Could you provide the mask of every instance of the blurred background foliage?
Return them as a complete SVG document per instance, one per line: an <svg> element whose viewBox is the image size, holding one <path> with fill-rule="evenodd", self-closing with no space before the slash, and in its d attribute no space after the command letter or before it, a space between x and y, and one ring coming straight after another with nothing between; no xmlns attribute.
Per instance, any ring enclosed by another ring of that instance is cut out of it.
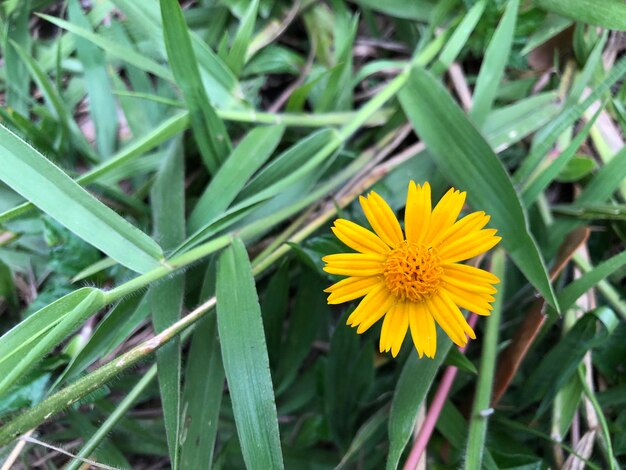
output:
<svg viewBox="0 0 626 470"><path fill-rule="evenodd" d="M624 295L626 220L626 35L626 4L621 0L328 0L205 0L178 2L174 0L5 0L0 2L0 331L0 458L5 468L324 468L393 469L405 464L433 396L443 398L441 412L418 468L619 468L626 464L626 305ZM328 230L337 215L366 224L356 196L374 187L401 216L409 180L430 181L436 199L451 185L468 191L469 210L486 210L503 238L503 250L478 262L503 278L495 315L478 320L477 337L463 355L441 337L436 360L419 360L409 340L396 360L378 353L379 325L360 337L344 323L354 305L327 306L323 289L335 280L321 270L321 256L345 250ZM451 388L441 382L443 369L459 368Z"/></svg>

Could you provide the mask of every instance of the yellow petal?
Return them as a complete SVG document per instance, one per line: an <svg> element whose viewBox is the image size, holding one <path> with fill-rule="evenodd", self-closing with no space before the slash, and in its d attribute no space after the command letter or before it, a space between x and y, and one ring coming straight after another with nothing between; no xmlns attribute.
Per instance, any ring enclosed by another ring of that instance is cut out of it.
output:
<svg viewBox="0 0 626 470"><path fill-rule="evenodd" d="M463 290L451 285L446 285L443 289L455 304L476 314L488 316L493 308L490 304L488 299L494 299L492 296L480 295Z"/></svg>
<svg viewBox="0 0 626 470"><path fill-rule="evenodd" d="M386 258L382 255L369 253L365 254L357 253L348 253L344 254L334 254L323 257L322 259L327 265L322 269L331 274L351 276L374 276L382 273L382 265Z"/></svg>
<svg viewBox="0 0 626 470"><path fill-rule="evenodd" d="M442 198L433 210L430 221L428 232L424 240L429 246L431 242L437 235L451 227L456 220L465 202L466 193L451 188Z"/></svg>
<svg viewBox="0 0 626 470"><path fill-rule="evenodd" d="M403 241L403 234L399 223L394 213L387 203L376 192L372 191L367 198L361 196L359 200L366 216L369 222L376 233L384 242L393 247Z"/></svg>
<svg viewBox="0 0 626 470"><path fill-rule="evenodd" d="M384 254L388 252L389 248L376 234L357 224L348 220L343 219L339 219L335 221L334 225L331 229L336 236L345 244L351 248L362 253L375 253Z"/></svg>
<svg viewBox="0 0 626 470"><path fill-rule="evenodd" d="M391 318L397 308L398 304L394 304L387 313L384 318L381 330L381 333L379 341L379 350L381 353L390 351L391 349L390 337L391 325L392 325Z"/></svg>
<svg viewBox="0 0 626 470"><path fill-rule="evenodd" d="M496 245L502 238L495 235L496 229L485 229L470 234L440 248L438 253L442 263L454 263L472 258L487 251Z"/></svg>
<svg viewBox="0 0 626 470"><path fill-rule="evenodd" d="M475 334L464 318L460 311L444 293L441 289L437 294L433 295L426 303L428 309L436 321L457 346L465 346L467 342L466 333L475 339Z"/></svg>
<svg viewBox="0 0 626 470"><path fill-rule="evenodd" d="M434 358L436 351L436 333L435 322L432 316L427 309L424 303L412 303L408 305L409 309L410 329L413 342L418 352L420 359L424 353L427 357Z"/></svg>
<svg viewBox="0 0 626 470"><path fill-rule="evenodd" d="M392 309L393 317L392 315L388 342L391 346L391 352L393 357L396 357L400 350L407 332L409 325L409 313L407 307L407 303L403 302L403 303L396 304L396 308Z"/></svg>
<svg viewBox="0 0 626 470"><path fill-rule="evenodd" d="M457 221L452 226L436 235L430 243L431 245L436 247L451 243L475 231L482 229L487 224L490 219L484 212L480 211L470 214Z"/></svg>
<svg viewBox="0 0 626 470"><path fill-rule="evenodd" d="M371 276L369 277L349 277L338 282L324 290L330 294L327 301L330 304L338 304L350 301L366 295L373 287L382 282L382 278L375 276Z"/></svg>
<svg viewBox="0 0 626 470"><path fill-rule="evenodd" d="M482 283L478 281L475 281L471 283L464 280L453 275L444 275L440 278L448 285L452 285L466 291L475 293L480 294L493 294L497 292L497 289L491 285L487 283Z"/></svg>
<svg viewBox="0 0 626 470"><path fill-rule="evenodd" d="M411 180L409 186L405 211L405 226L406 238L410 243L421 244L425 237L430 223L431 211L431 191L429 183L425 182L423 186L417 185Z"/></svg>
<svg viewBox="0 0 626 470"><path fill-rule="evenodd" d="M390 309L393 304L393 300L390 295L385 285L382 283L373 288L363 299L349 317L346 323L351 326L359 326L357 333L361 334L370 327L377 321Z"/></svg>
<svg viewBox="0 0 626 470"><path fill-rule="evenodd" d="M500 282L499 278L490 272L482 269L467 265L453 263L455 264L447 264L443 266L446 275L455 277L455 278L463 280L470 283L475 282L486 282L490 284L496 284Z"/></svg>

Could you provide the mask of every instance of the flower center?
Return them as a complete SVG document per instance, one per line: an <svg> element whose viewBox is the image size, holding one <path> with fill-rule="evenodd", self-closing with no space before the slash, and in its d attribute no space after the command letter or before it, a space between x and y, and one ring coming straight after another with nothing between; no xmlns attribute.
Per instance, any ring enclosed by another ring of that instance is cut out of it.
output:
<svg viewBox="0 0 626 470"><path fill-rule="evenodd" d="M383 272L387 288L400 300L409 300L415 302L420 302L426 299L436 292L440 284L444 270L440 265L440 260L434 248L429 248L423 245L412 244L407 241L403 241L392 250L384 263Z"/></svg>

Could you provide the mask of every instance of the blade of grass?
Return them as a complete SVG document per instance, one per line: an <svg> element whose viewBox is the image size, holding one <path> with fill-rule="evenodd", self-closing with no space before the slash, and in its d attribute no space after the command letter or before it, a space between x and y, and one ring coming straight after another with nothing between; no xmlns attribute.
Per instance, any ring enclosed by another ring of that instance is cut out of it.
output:
<svg viewBox="0 0 626 470"><path fill-rule="evenodd" d="M30 0L25 0L17 4L8 21L10 26L6 27L6 34L3 46L4 69L6 76L6 106L14 110L21 115L27 115L28 111L29 93L29 81L28 72L24 64L16 54L16 50L11 46L11 42L18 44L24 51L28 51L30 47L30 38L28 26L28 22L31 8L31 4Z"/></svg>
<svg viewBox="0 0 626 470"><path fill-rule="evenodd" d="M527 181L522 190L522 197L525 207L529 207L560 173L575 154L586 139L602 108L599 108L594 116L576 136L570 143L566 149L553 161L548 165L537 175Z"/></svg>
<svg viewBox="0 0 626 470"><path fill-rule="evenodd" d="M97 431L86 441L81 449L75 456L79 458L88 458L113 429L120 420L125 417L131 407L140 397L150 385L157 374L157 366L153 365L141 378L125 397L116 405L115 409L107 418L104 422L99 425ZM66 466L64 470L77 470L85 463L81 460L75 459Z"/></svg>
<svg viewBox="0 0 626 470"><path fill-rule="evenodd" d="M437 335L437 353L434 359L419 359L417 354L411 354L403 368L394 392L389 420L389 449L386 466L387 470L396 470L403 451L407 444L413 432L419 409L424 401L438 371L452 344L448 337L438 328Z"/></svg>
<svg viewBox="0 0 626 470"><path fill-rule="evenodd" d="M482 468L485 443L492 391L498 343L498 337L505 289L505 285L500 284L492 312L487 321L486 329L483 344L481 363L469 427L469 432L463 467L469 470L478 468ZM505 255L503 251L499 250L494 253L492 263L492 272L500 279L505 279Z"/></svg>
<svg viewBox="0 0 626 470"><path fill-rule="evenodd" d="M560 0L536 0L537 5L547 10L575 20L609 29L624 31L626 30L626 3L620 0L604 0L600 3L593 0L569 0L567 3Z"/></svg>
<svg viewBox="0 0 626 470"><path fill-rule="evenodd" d="M83 66L83 71L89 104L89 112L95 126L95 134L97 147L101 157L106 158L113 154L117 140L117 132L118 124L116 104L112 92L111 81L107 72L107 63L105 55L102 50L90 42L77 36L74 41L76 47L77 55ZM87 30L91 29L90 22L84 14L78 0L71 0L68 5L68 17L70 21Z"/></svg>
<svg viewBox="0 0 626 470"><path fill-rule="evenodd" d="M567 285L558 295L559 303L563 309L568 308L573 305L576 300L595 285L626 265L626 250L599 264L589 271L584 274L579 278Z"/></svg>
<svg viewBox="0 0 626 470"><path fill-rule="evenodd" d="M90 290L86 296L53 327L31 347L25 353L16 364L12 364L11 370L3 370L0 366L0 396L6 393L9 388L19 380L26 371L39 361L55 346L77 328L79 325L105 305L103 292L99 290Z"/></svg>
<svg viewBox="0 0 626 470"><path fill-rule="evenodd" d="M42 335L46 333L63 319L65 315L77 307L87 296L96 290L92 288L85 287L72 292L49 304L29 316L3 335L0 339L0 367L3 367L3 363L16 354L20 354L24 355L27 350L31 349L32 342L36 340Z"/></svg>
<svg viewBox="0 0 626 470"><path fill-rule="evenodd" d="M231 152L230 140L223 122L217 115L207 96L201 80L198 65L191 41L188 29L184 19L180 5L174 0L160 0L161 13L164 29L164 37L170 65L189 109L191 123L195 138L206 166L211 174L215 174L223 162Z"/></svg>
<svg viewBox="0 0 626 470"><path fill-rule="evenodd" d="M63 99L58 91L46 75L37 61L32 57L16 43L12 41L12 45L24 63L44 97L48 107L53 115L59 122L64 133L59 137L62 144L67 138L86 156L93 161L99 161L97 156L85 138L83 134L70 114Z"/></svg>
<svg viewBox="0 0 626 470"><path fill-rule="evenodd" d="M182 418L183 428L181 435L181 469L211 468L219 421L219 415L224 387L225 376L217 333L216 316L201 319L195 327L187 360L187 367L185 385L183 396L183 406L184 414ZM214 258L212 258L206 271L200 297L201 299L213 297L215 290L215 280L216 276Z"/></svg>
<svg viewBox="0 0 626 470"><path fill-rule="evenodd" d="M444 87L428 72L420 68L415 68L407 85L399 94L400 103L415 129L434 155L439 166L449 179L468 191L468 199L475 208L483 209L491 215L493 224L503 236L503 244L519 268L550 304L559 309L543 260L536 244L528 231L526 216L508 174L481 134L474 127Z"/></svg>
<svg viewBox="0 0 626 470"><path fill-rule="evenodd" d="M481 18L487 4L486 0L480 0L468 10L466 14L462 15L462 20L444 47L431 69L434 74L439 75L446 71L456 58L466 43Z"/></svg>
<svg viewBox="0 0 626 470"><path fill-rule="evenodd" d="M142 70L169 81L173 80L172 73L166 68L142 54L134 50L124 46L101 35L85 29L72 23L56 17L41 13L37 13L38 16L55 25L71 33L81 37L91 42L113 56L122 60Z"/></svg>
<svg viewBox="0 0 626 470"><path fill-rule="evenodd" d="M235 199L248 180L270 157L280 142L284 131L284 126L264 126L255 128L243 138L213 178L194 208L188 220L189 231L193 233L202 230L203 226L210 222L224 211Z"/></svg>
<svg viewBox="0 0 626 470"><path fill-rule="evenodd" d="M62 171L33 148L7 129L0 125L0 147L2 163L0 177L5 183L81 238L101 250L121 264L138 272L146 272L158 266L163 256L161 248L149 237L99 201L81 187Z"/></svg>
<svg viewBox="0 0 626 470"><path fill-rule="evenodd" d="M249 5L243 17L233 40L232 45L226 60L227 64L236 76L239 76L246 60L247 50L249 44L253 33L259 6L259 0L252 0Z"/></svg>
<svg viewBox="0 0 626 470"><path fill-rule="evenodd" d="M218 301L217 312L218 328L224 365L233 407L238 434L244 459L248 468L266 468L279 469L283 468L283 462L275 403L271 377L269 373L269 363L254 280L245 246L241 240L237 239L221 254L218 264L216 293Z"/></svg>
<svg viewBox="0 0 626 470"><path fill-rule="evenodd" d="M493 104L511 51L519 5L519 0L510 0L500 22L487 47L477 80L472 99L473 103L470 115L478 127L482 127L487 115Z"/></svg>
<svg viewBox="0 0 626 470"><path fill-rule="evenodd" d="M623 58L614 65L603 81L599 83L586 99L579 103L573 103L563 109L562 113L558 116L541 131L536 136L533 142L530 153L522 163L514 175L513 180L516 185L524 184L557 140L559 136L579 119L587 108L609 91L612 86L626 73L626 58Z"/></svg>
<svg viewBox="0 0 626 470"><path fill-rule="evenodd" d="M153 184L150 196L153 210L153 222L155 235L161 242L166 250L175 248L185 239L185 233L184 154L180 139L176 138L170 144L166 156ZM180 339L175 338L157 351L157 364L160 393L171 465L174 470L179 468L179 447L181 427L181 366L182 355ZM152 320L156 333L161 332L180 319L183 304L184 286L184 276L179 275L151 287L148 295L152 311Z"/></svg>

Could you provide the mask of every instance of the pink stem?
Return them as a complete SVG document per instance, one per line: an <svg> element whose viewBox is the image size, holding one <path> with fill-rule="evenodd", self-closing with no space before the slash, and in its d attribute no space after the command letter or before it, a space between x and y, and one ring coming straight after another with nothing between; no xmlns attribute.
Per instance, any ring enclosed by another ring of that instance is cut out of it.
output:
<svg viewBox="0 0 626 470"><path fill-rule="evenodd" d="M432 401L423 424L413 444L413 447L403 468L405 470L415 470L432 434L441 411L450 391L458 370L455 366L448 366L443 375L436 393ZM477 322L479 316L472 314L468 322L473 329ZM464 353L467 347L467 345L459 350Z"/></svg>

